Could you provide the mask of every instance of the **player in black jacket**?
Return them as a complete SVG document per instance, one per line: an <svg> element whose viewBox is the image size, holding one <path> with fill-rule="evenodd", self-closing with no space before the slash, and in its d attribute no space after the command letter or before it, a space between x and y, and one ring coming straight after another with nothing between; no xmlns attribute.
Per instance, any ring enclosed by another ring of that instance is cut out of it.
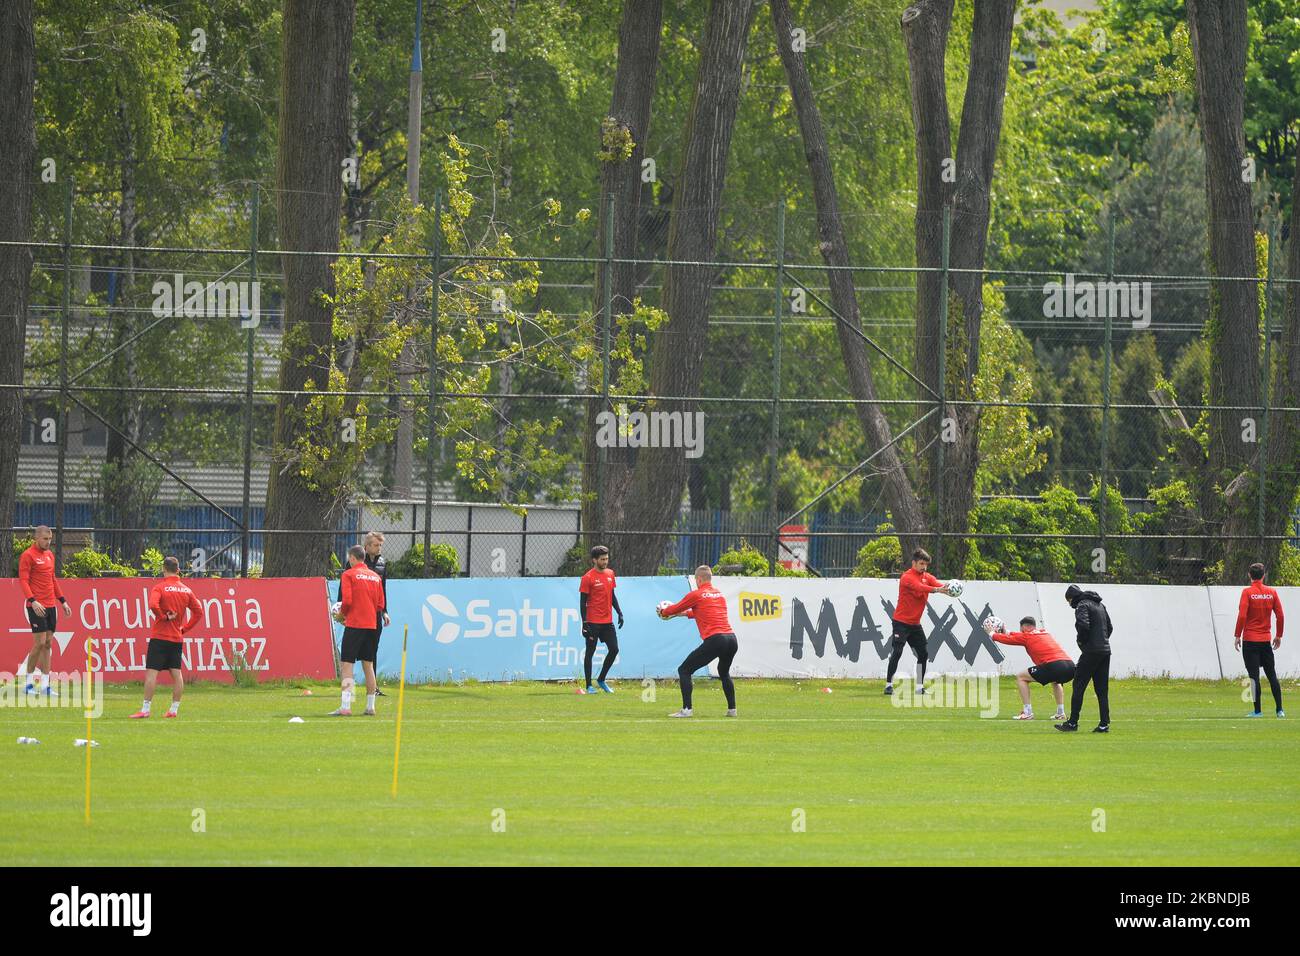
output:
<svg viewBox="0 0 1300 956"><path fill-rule="evenodd" d="M1094 591L1084 591L1074 584L1066 590L1066 599L1075 612L1076 639L1081 652L1076 668L1069 718L1063 723L1054 725L1058 731L1076 732L1084 695L1087 685L1092 682L1100 710L1100 721L1093 733L1107 733L1109 729L1108 681L1111 651L1109 641L1113 628L1108 612L1102 603L1100 595Z"/></svg>

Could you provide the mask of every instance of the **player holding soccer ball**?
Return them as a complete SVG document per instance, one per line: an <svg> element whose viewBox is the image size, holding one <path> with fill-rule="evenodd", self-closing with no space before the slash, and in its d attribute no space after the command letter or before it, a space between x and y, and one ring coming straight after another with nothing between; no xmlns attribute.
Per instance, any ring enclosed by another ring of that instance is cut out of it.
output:
<svg viewBox="0 0 1300 956"><path fill-rule="evenodd" d="M341 705L328 716L350 716L355 684L353 675L355 662L361 660L366 686L366 716L374 716L377 685L375 670L379 633L376 625L386 608L382 580L365 562L366 553L362 546L353 546L348 551L349 568L340 578L340 600L332 610L336 619L345 625L340 651L341 673Z"/></svg>
<svg viewBox="0 0 1300 956"><path fill-rule="evenodd" d="M1050 683L1056 703L1055 720L1065 720L1063 685L1073 680L1075 669L1074 662L1045 629L1036 627L1036 620L1031 616L1022 617L1020 631L1008 634L1002 621L993 615L982 622L982 627L994 641L1003 644L1024 646L1034 665L1016 675L1018 689L1023 705L1022 710L1014 719L1031 721L1034 717L1030 696L1029 682L1033 680L1045 685Z"/></svg>
<svg viewBox="0 0 1300 956"><path fill-rule="evenodd" d="M616 585L615 574L609 567L609 549L601 544L591 549L592 568L580 580L580 612L585 643L584 669L586 681L585 694L598 693L592 686L592 668L598 641L606 643L606 655L597 682L600 692L614 693L605 680L619 652L617 637L611 610L618 615L618 628L623 627L624 619L615 592Z"/></svg>
<svg viewBox="0 0 1300 956"><path fill-rule="evenodd" d="M699 630L702 643L685 658L678 670L683 706L681 710L668 716L678 718L692 717L692 673L714 660L718 660L718 675L722 684L728 707L727 717L737 717L734 683L730 676L730 668L738 649L738 640L729 622L725 597L711 582L712 571L708 565L702 565L695 570L697 587L675 604L660 604L657 608L658 616L664 620L677 616L684 616L694 619Z"/></svg>
<svg viewBox="0 0 1300 956"><path fill-rule="evenodd" d="M905 645L911 646L918 662L919 673L915 693L924 694L924 680L928 657L927 640L920 622L931 593L943 592L955 597L962 593L961 581L942 582L927 572L931 557L925 550L918 548L912 554L911 568L902 573L899 583L899 595L892 621L892 651L888 665L885 695L893 695L893 679Z"/></svg>
<svg viewBox="0 0 1300 956"><path fill-rule="evenodd" d="M1285 717L1282 702L1281 689L1276 673L1273 651L1281 646L1284 624L1284 615L1279 593L1264 583L1265 569L1264 564L1254 563L1249 568L1251 585L1243 589L1240 597L1239 612L1235 627L1235 649L1243 652L1246 668L1250 676L1253 695L1253 710L1247 717L1260 717L1262 693L1260 683L1261 667L1270 684L1278 718ZM1271 627L1274 616L1276 620L1276 637L1272 638Z"/></svg>

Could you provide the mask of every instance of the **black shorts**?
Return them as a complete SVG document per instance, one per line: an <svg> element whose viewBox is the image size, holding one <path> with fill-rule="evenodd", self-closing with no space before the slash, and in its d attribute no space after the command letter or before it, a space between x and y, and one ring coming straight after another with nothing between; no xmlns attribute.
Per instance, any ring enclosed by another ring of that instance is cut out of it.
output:
<svg viewBox="0 0 1300 956"><path fill-rule="evenodd" d="M607 623L587 623L588 636L586 638L587 642L602 641L608 645L612 640L616 641L617 635L615 625L611 622Z"/></svg>
<svg viewBox="0 0 1300 956"><path fill-rule="evenodd" d="M169 641L155 638L150 638L148 645L146 660L146 669L158 671L171 670L178 670L182 668L182 643Z"/></svg>
<svg viewBox="0 0 1300 956"><path fill-rule="evenodd" d="M1028 667L1029 676L1039 683L1045 685L1052 683L1068 683L1072 681L1075 675L1075 665L1073 661L1066 659Z"/></svg>
<svg viewBox="0 0 1300 956"><path fill-rule="evenodd" d="M896 647L905 642L910 646L919 658L928 656L928 649L926 637L920 624L907 624L891 618L893 629L893 643Z"/></svg>
<svg viewBox="0 0 1300 956"><path fill-rule="evenodd" d="M58 612L57 604L46 606L44 613L38 616L30 606L26 608L28 620L33 633L52 632L56 629Z"/></svg>
<svg viewBox="0 0 1300 956"><path fill-rule="evenodd" d="M340 660L347 663L354 663L358 661L375 663L379 637L378 629L373 628L365 629L361 628L345 627L342 639Z"/></svg>

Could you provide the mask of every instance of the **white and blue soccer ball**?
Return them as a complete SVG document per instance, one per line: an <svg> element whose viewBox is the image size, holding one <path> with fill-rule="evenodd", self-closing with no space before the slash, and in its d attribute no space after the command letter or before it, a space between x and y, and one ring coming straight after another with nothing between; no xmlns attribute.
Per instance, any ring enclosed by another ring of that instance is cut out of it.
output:
<svg viewBox="0 0 1300 956"><path fill-rule="evenodd" d="M982 627L987 634L1000 633L1005 631L1005 623L995 615L991 615L982 621Z"/></svg>
<svg viewBox="0 0 1300 956"><path fill-rule="evenodd" d="M341 601L335 601L330 608L330 613L332 618L337 621L342 622L342 605Z"/></svg>
<svg viewBox="0 0 1300 956"><path fill-rule="evenodd" d="M954 579L947 583L946 592L950 597L959 597L964 591L964 583L958 579Z"/></svg>
<svg viewBox="0 0 1300 956"><path fill-rule="evenodd" d="M664 613L667 608L671 607L672 602L666 601L667 600L659 602L656 606L656 613L660 618L664 618Z"/></svg>

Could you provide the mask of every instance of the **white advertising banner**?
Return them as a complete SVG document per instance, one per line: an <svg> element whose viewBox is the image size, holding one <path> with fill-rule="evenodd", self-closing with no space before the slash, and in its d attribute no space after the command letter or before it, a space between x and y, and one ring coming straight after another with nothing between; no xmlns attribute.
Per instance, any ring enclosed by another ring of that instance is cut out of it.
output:
<svg viewBox="0 0 1300 956"><path fill-rule="evenodd" d="M857 578L815 579L749 578L716 576L713 583L728 597L728 610L741 647L731 669L735 676L884 678L892 646L891 618L898 598L898 580ZM1014 673L1030 663L1022 649L995 644L980 626L985 616L996 615L1013 627L1023 615L1040 616L1035 584L1027 582L970 582L959 599L940 593L932 595L922 622L928 641L930 660L926 674L961 673ZM898 668L900 676L912 675L915 661L912 650L905 649ZM1061 643L1073 645L1073 628Z"/></svg>
<svg viewBox="0 0 1300 956"><path fill-rule="evenodd" d="M1166 677L1219 679L1222 675L1215 645L1208 588L1200 586L1113 585L1082 583L1080 588L1098 592L1108 610L1114 630L1111 640L1112 657L1110 677ZM1037 587L1046 627L1060 638L1062 646L1077 658L1079 653L1074 632L1074 612L1064 598L1068 583L1039 583Z"/></svg>

